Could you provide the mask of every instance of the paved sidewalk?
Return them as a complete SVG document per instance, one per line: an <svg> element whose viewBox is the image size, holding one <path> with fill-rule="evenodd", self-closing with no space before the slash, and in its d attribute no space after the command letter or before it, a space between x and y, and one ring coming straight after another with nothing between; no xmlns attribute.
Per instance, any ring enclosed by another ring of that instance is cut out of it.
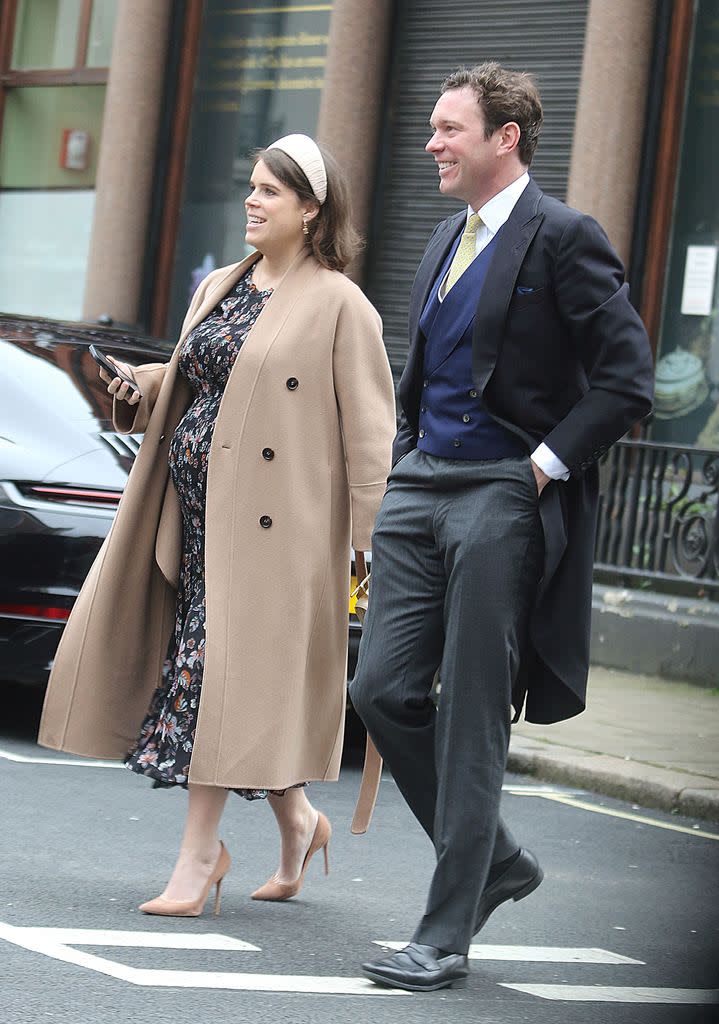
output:
<svg viewBox="0 0 719 1024"><path fill-rule="evenodd" d="M513 727L508 770L530 774L545 780L577 786L652 807L719 822L719 691L594 666L590 673L587 711L572 720L550 726L531 725L523 722Z"/></svg>

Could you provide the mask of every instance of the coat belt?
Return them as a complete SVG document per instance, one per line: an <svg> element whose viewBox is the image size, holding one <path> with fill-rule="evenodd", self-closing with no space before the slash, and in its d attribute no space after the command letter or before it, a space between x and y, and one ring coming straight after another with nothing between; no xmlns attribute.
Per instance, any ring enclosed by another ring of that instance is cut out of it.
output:
<svg viewBox="0 0 719 1024"><path fill-rule="evenodd" d="M356 806L351 826L351 834L364 834L368 830L378 793L381 778L382 760L368 732L366 742L365 755L362 778ZM368 593L367 585L369 577L364 552L355 551L355 569L359 584L353 595L357 597L356 613L361 625L363 625Z"/></svg>
<svg viewBox="0 0 719 1024"><path fill-rule="evenodd" d="M359 794L350 830L354 834L363 834L368 830L378 793L380 783L382 767L382 759L369 734L367 736L363 771Z"/></svg>

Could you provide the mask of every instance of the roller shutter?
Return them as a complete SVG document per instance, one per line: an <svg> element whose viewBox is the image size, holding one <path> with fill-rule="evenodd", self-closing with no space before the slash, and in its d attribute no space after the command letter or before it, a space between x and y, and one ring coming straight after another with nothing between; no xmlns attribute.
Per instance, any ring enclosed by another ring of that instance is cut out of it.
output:
<svg viewBox="0 0 719 1024"><path fill-rule="evenodd" d="M542 189L561 199L565 199L589 0L444 0L409 0L399 5L393 43L391 83L378 178L374 220L368 256L367 293L383 317L386 343L395 376L401 372L407 353L407 306L412 280L433 225L461 208L456 202L439 195L434 164L423 148L429 136L428 121L444 76L454 68L493 59L509 67L533 73L540 89L546 119L531 172Z"/></svg>

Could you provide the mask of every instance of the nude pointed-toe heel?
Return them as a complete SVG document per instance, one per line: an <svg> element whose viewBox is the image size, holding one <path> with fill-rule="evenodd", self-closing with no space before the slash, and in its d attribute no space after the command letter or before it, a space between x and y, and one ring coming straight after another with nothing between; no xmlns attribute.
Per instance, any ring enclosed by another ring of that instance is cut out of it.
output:
<svg viewBox="0 0 719 1024"><path fill-rule="evenodd" d="M266 883L250 895L253 900L266 901L284 901L297 895L301 890L309 863L312 857L317 851L322 850L324 854L324 863L325 875L329 874L329 861L328 850L332 829L326 816L319 811L317 824L308 850L305 856L300 873L297 879L290 883L280 882L273 876Z"/></svg>
<svg viewBox="0 0 719 1024"><path fill-rule="evenodd" d="M161 916L180 917L197 917L202 914L212 886L215 885L215 897L213 911L214 917L220 913L222 881L228 872L231 864L231 859L224 844L220 841L221 848L218 859L202 893L196 900L170 900L161 896L142 904L138 909L146 914Z"/></svg>

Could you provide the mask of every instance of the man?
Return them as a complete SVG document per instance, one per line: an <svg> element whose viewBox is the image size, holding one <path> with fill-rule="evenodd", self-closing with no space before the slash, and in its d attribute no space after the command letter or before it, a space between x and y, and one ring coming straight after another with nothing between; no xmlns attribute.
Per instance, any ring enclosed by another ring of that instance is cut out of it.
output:
<svg viewBox="0 0 719 1024"><path fill-rule="evenodd" d="M394 465L374 530L371 598L351 698L413 812L435 845L437 861L424 914L405 950L364 965L365 974L378 983L413 990L431 990L466 982L469 941L501 902L527 897L543 880L537 858L519 846L498 814L513 704L516 720L526 699L526 720L547 723L577 715L585 705L599 456L651 408L653 368L646 333L630 302L620 261L596 221L543 194L528 174L543 118L539 95L530 77L490 63L449 75L430 119L432 135L425 149L436 160L440 192L469 206L435 228L418 270L410 299L410 351L399 392L403 414L394 447ZM430 696L436 669L441 683L437 708Z"/></svg>

